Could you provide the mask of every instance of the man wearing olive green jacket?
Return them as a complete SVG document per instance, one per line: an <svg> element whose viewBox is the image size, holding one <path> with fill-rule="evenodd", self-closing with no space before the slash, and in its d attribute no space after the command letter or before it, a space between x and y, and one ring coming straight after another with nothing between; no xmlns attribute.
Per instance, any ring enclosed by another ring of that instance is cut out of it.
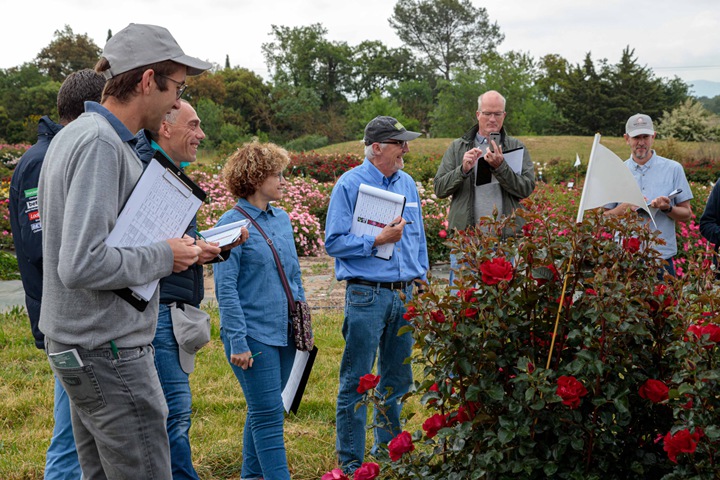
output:
<svg viewBox="0 0 720 480"><path fill-rule="evenodd" d="M476 113L478 124L471 129L462 137L453 141L446 151L434 180L434 189L437 196L441 198L452 196L447 226L452 230L463 230L478 223L480 218L492 215L495 208L500 215L507 216L520 206L520 200L527 197L534 191L535 185L534 167L528 151L520 141L507 135L503 127L506 99L496 91L488 91L478 97L478 109ZM506 162L503 153L518 149L523 148L521 165L518 173ZM451 268L457 268L456 258L451 254ZM500 134L499 144L491 138L491 134Z"/></svg>

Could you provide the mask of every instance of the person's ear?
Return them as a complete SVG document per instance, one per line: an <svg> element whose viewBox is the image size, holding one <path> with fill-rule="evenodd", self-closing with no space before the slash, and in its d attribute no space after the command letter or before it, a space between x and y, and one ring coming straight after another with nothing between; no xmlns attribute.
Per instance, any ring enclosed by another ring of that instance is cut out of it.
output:
<svg viewBox="0 0 720 480"><path fill-rule="evenodd" d="M144 71L139 84L140 90L143 94L149 94L155 82L155 73L152 69L148 69Z"/></svg>

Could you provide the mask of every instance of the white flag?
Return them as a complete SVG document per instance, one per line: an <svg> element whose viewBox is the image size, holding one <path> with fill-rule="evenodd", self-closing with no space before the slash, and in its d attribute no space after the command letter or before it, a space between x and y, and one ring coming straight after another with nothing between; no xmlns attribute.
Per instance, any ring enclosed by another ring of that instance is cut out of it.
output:
<svg viewBox="0 0 720 480"><path fill-rule="evenodd" d="M620 158L609 149L600 144L600 135L596 133L588 163L586 176L577 217L577 223L582 222L585 210L601 207L609 203L628 203L647 210L653 221L652 214L637 183L630 170Z"/></svg>
<svg viewBox="0 0 720 480"><path fill-rule="evenodd" d="M580 158L579 159L579 154L576 153L576 160L574 166L575 167L577 167L581 165Z"/></svg>

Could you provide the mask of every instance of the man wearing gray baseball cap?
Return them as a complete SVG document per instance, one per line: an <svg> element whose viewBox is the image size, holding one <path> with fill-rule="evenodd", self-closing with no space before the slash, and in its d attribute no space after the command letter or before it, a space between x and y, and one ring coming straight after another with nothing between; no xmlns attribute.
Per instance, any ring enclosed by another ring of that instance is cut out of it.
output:
<svg viewBox="0 0 720 480"><path fill-rule="evenodd" d="M154 364L152 345L158 313L157 290L142 312L114 292L135 285L142 285L188 268L197 261L201 251L190 238L176 238L141 247L112 248L104 243L144 168L134 149L135 133L144 128L157 131L165 114L179 107L187 75L197 75L212 65L185 54L166 28L152 25L131 24L109 40L95 69L107 78L101 103L85 102L85 113L56 136L48 151L39 181L39 206L44 232L43 306L38 326L45 334L50 365L71 399L73 429L84 478L172 478L166 421L168 410Z"/></svg>
<svg viewBox="0 0 720 480"><path fill-rule="evenodd" d="M638 183L649 206L659 209L653 216L659 232L659 237L665 241L664 245L654 245L665 261L664 268L670 275L675 276L673 258L677 252L675 221L686 222L690 220L692 213L690 201L693 196L682 165L675 161L659 156L652 148L656 134L652 120L648 115L639 113L632 116L627 120L624 138L631 149L631 157L625 162ZM636 210L641 215L646 215L644 211L625 203L617 204L606 205L605 215L614 215L626 212L629 209Z"/></svg>

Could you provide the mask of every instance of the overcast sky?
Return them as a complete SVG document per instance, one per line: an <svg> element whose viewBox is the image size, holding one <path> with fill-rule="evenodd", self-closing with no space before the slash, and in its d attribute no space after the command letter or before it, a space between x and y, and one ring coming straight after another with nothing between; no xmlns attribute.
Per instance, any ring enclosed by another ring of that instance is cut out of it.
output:
<svg viewBox="0 0 720 480"><path fill-rule="evenodd" d="M5 15L0 34L0 68L9 68L33 60L40 50L51 42L55 31L69 24L75 33L88 34L102 49L109 29L116 33L131 22L157 24L168 28L186 53L222 65L228 54L232 65L245 67L267 78L268 74L261 51L261 44L272 40L271 25L300 26L321 23L328 31L328 39L355 45L364 40L379 40L391 47L399 47L401 43L388 23L395 0L366 0L356 1L334 0L114 0L4 0L13 2L12 9L3 8ZM652 68L657 76L670 78L677 76L689 83L696 79L720 82L720 2L716 0L637 0L633 1L607 0L584 1L580 0L472 0L473 5L485 7L492 21L497 21L506 38L499 48L501 52L513 50L526 52L537 58L550 53L559 54L574 64L581 62L588 51L594 60L605 59L616 64L625 46L633 47L640 64Z"/></svg>

